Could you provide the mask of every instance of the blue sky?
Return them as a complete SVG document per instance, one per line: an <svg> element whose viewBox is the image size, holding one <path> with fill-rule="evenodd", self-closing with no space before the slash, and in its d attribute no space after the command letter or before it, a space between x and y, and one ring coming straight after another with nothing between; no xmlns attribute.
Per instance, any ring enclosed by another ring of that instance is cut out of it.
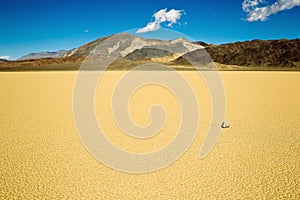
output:
<svg viewBox="0 0 300 200"><path fill-rule="evenodd" d="M50 51L56 51L62 49L71 49L101 37L125 31L131 29L144 27L150 22L154 20L152 16L155 12L165 8L179 10L184 10L181 17L177 22L173 24L172 29L183 33L191 37L196 40L217 44L255 39L275 39L286 38L291 39L300 37L300 6L296 6L291 9L282 11L269 16L263 21L259 20L250 22L246 20L251 11L245 12L242 7L243 0L138 0L124 0L120 1L114 0L107 1L93 0L79 0L75 1L63 0L9 0L1 2L0 12L0 16L2 20L0 35L0 57L9 55L12 60L31 52ZM268 3L261 0L251 0L250 1L263 2L260 6L270 6L278 0L268 0ZM161 27L167 27L165 23L161 23ZM288 0L297 2L298 4L300 0Z"/></svg>

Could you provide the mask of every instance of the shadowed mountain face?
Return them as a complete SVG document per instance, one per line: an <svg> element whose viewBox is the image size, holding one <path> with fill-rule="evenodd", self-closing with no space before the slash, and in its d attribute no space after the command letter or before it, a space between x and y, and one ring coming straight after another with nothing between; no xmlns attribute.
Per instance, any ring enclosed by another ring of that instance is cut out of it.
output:
<svg viewBox="0 0 300 200"><path fill-rule="evenodd" d="M172 55L172 53L168 51L159 49L151 48L150 48L144 47L146 48L138 49L134 50L133 52L125 56L126 59L133 60L139 60L155 58L159 58Z"/></svg>
<svg viewBox="0 0 300 200"><path fill-rule="evenodd" d="M197 65L207 65L214 62L214 61L210 55L207 53L206 48L204 49L196 50L188 53L182 56L181 56L173 61L171 62L175 64L186 65L192 65L190 64Z"/></svg>

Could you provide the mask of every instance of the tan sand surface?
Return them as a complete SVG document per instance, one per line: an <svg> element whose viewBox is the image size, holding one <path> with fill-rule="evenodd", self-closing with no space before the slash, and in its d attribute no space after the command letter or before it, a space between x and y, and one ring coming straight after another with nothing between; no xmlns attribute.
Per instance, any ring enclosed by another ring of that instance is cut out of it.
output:
<svg viewBox="0 0 300 200"><path fill-rule="evenodd" d="M72 113L72 95L77 72L20 72L16 73L0 73L0 199L159 199L300 199L300 167L299 163L300 153L300 72L221 72L227 96L227 120L232 126L228 129L224 129L218 143L210 154L205 159L198 159L199 151L209 125L211 110L209 95L204 82L196 72L180 72L189 82L197 95L200 108L200 126L196 137L192 145L182 157L170 166L155 172L143 174L132 174L116 171L98 162L87 151L81 142L77 133ZM116 145L131 152L151 152L163 147L174 137L180 121L180 108L174 95L163 87L152 85L141 88L134 93L130 102L129 108L134 122L144 126L151 122L147 111L152 104L159 103L163 105L168 116L164 129L156 136L147 140L138 140L124 135L115 124L110 108L111 89L124 72L107 72L97 90L96 99L97 116L108 138Z"/></svg>

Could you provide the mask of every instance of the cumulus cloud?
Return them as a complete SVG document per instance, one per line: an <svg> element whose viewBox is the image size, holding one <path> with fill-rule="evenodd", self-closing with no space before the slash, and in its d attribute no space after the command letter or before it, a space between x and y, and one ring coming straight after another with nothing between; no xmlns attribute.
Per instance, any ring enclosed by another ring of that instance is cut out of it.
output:
<svg viewBox="0 0 300 200"><path fill-rule="evenodd" d="M242 4L242 8L245 12L249 12L257 7L259 4L266 3L266 1L264 0L244 0L244 2Z"/></svg>
<svg viewBox="0 0 300 200"><path fill-rule="evenodd" d="M11 56L0 56L0 60L1 59L9 60Z"/></svg>
<svg viewBox="0 0 300 200"><path fill-rule="evenodd" d="M168 23L166 24L168 27L172 27L174 23L175 25L177 22L181 17L183 13L183 10L178 10L172 9L168 11L167 12L167 8L164 9L162 9L155 13L154 12L153 18L154 16L154 20L153 22L149 22L145 27L138 29L137 33L142 33L159 30L161 28L161 24L164 23Z"/></svg>
<svg viewBox="0 0 300 200"><path fill-rule="evenodd" d="M279 0L273 4L271 5L262 6L262 5L267 3L266 0L245 0L242 4L242 9L249 14L247 16L247 21L251 22L256 21L266 21L269 16L285 10L291 9L296 6L300 6L300 0Z"/></svg>

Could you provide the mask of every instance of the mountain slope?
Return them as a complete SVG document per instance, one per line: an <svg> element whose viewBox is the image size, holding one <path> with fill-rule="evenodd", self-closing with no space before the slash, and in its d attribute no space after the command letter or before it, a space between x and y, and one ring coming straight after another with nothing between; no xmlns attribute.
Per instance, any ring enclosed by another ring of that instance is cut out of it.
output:
<svg viewBox="0 0 300 200"><path fill-rule="evenodd" d="M77 48L71 50L66 54L63 56L61 57L69 57L74 56L76 57L81 56L85 56L89 54L93 49L106 39L110 37L103 37L101 38L100 38L96 40L83 45Z"/></svg>

